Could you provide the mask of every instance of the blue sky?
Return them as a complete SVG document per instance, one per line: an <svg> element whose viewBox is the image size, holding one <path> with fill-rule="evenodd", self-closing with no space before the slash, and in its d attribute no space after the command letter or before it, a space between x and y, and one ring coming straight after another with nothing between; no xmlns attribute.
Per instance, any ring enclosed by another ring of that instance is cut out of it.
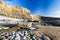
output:
<svg viewBox="0 0 60 40"><path fill-rule="evenodd" d="M44 16L49 16L56 17L60 17L60 0L4 0L4 2L12 6L17 6L24 7L30 10L32 14L34 14Z"/></svg>

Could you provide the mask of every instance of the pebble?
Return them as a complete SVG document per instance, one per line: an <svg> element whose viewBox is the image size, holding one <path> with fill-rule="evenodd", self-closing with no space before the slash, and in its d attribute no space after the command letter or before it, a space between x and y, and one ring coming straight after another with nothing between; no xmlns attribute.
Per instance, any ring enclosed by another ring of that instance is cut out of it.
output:
<svg viewBox="0 0 60 40"><path fill-rule="evenodd" d="M29 31L24 30L23 31L19 31L17 32L13 31L8 33L7 31L7 33L3 32L0 34L0 38L3 38L3 40L27 40L26 37L29 33L27 32ZM46 36L44 36L43 39L38 39L41 40L45 39L46 40L51 40ZM34 37L36 36L31 37L35 40L38 40ZM3 35L3 36L2 37L2 35ZM28 35L28 37L29 37L29 36Z"/></svg>

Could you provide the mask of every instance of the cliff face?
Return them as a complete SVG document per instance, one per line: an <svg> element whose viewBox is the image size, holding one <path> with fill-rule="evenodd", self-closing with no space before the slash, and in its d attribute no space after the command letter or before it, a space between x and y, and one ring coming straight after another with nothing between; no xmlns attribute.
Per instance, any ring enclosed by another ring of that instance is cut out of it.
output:
<svg viewBox="0 0 60 40"><path fill-rule="evenodd" d="M13 7L8 5L1 1L0 2L0 16L5 16L14 18L25 19L31 19L30 12L28 9L20 7Z"/></svg>
<svg viewBox="0 0 60 40"><path fill-rule="evenodd" d="M41 20L41 16L36 15L32 14L31 15L32 20L35 20L40 21Z"/></svg>
<svg viewBox="0 0 60 40"><path fill-rule="evenodd" d="M9 5L5 3L0 0L0 16L5 16L15 18L23 19L36 20L40 20L42 18L39 16L35 16L37 15L30 14L30 10L27 9L22 7L17 7L9 6Z"/></svg>

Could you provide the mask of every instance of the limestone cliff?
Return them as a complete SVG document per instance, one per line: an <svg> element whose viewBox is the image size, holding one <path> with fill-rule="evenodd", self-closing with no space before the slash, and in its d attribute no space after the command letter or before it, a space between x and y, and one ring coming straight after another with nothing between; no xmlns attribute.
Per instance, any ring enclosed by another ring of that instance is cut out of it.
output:
<svg viewBox="0 0 60 40"><path fill-rule="evenodd" d="M16 7L10 6L7 4L6 4L0 0L0 16L5 16L14 18L25 19L31 19L30 12L28 9L20 7Z"/></svg>
<svg viewBox="0 0 60 40"><path fill-rule="evenodd" d="M33 20L37 20L37 21L41 20L41 16L35 15L34 14L30 14L32 19Z"/></svg>

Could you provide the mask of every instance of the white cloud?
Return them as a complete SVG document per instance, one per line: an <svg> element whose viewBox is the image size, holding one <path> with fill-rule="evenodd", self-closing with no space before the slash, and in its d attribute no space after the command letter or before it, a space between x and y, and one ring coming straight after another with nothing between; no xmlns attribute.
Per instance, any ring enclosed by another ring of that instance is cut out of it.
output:
<svg viewBox="0 0 60 40"><path fill-rule="evenodd" d="M40 15L41 11L40 13L40 10L38 10L34 12L36 15Z"/></svg>
<svg viewBox="0 0 60 40"><path fill-rule="evenodd" d="M42 9L39 8L37 9L33 12L33 14L38 15L42 15Z"/></svg>
<svg viewBox="0 0 60 40"><path fill-rule="evenodd" d="M57 14L60 14L60 11L56 11Z"/></svg>
<svg viewBox="0 0 60 40"><path fill-rule="evenodd" d="M48 16L53 17L59 17L60 19L60 0L55 0L53 4L49 7L47 12Z"/></svg>
<svg viewBox="0 0 60 40"><path fill-rule="evenodd" d="M10 5L14 4L10 1L3 1L7 4Z"/></svg>
<svg viewBox="0 0 60 40"><path fill-rule="evenodd" d="M50 15L48 16L53 17L59 17L60 19L60 11L54 11L48 14Z"/></svg>

